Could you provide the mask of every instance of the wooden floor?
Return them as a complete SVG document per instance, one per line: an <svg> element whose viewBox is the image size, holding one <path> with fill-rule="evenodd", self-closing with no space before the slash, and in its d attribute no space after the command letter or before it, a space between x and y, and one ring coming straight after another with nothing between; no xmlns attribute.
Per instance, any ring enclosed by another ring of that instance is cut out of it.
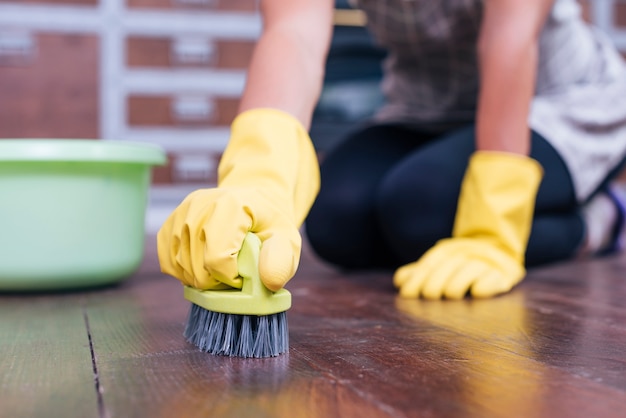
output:
<svg viewBox="0 0 626 418"><path fill-rule="evenodd" d="M181 337L188 308L178 281L159 274L153 244L150 238L144 265L134 277L113 288L53 295L0 295L0 417L359 417L626 417L626 256L566 264L534 271L513 293L491 300L433 302L397 299L387 274L341 274L323 265L306 253L297 277L288 286L293 295L293 308L288 312L291 339L290 354L263 360L217 357L198 351Z"/></svg>

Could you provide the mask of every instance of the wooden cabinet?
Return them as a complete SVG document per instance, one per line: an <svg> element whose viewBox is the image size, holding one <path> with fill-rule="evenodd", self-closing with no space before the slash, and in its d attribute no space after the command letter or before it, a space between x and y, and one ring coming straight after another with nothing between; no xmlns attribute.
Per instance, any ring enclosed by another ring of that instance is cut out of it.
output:
<svg viewBox="0 0 626 418"><path fill-rule="evenodd" d="M41 4L48 5L71 6L95 6L99 4L99 0L2 0L2 1L19 5L34 5ZM108 0L101 0L106 1Z"/></svg>
<svg viewBox="0 0 626 418"><path fill-rule="evenodd" d="M0 0L0 137L96 138L151 142L163 146L169 155L170 165L155 171L155 183L162 184L195 183L206 185L214 181L216 163L228 138L228 127L237 110L238 102L245 83L245 72L261 28L261 20L258 14L258 0ZM580 0L589 19L613 35L621 48L626 50L626 2L619 0Z"/></svg>
<svg viewBox="0 0 626 418"><path fill-rule="evenodd" d="M213 69L228 70L245 70L249 63L255 43L253 41L225 39L212 39L200 36L160 37L149 37L129 36L126 41L126 58L129 68L145 67L174 69L179 68Z"/></svg>
<svg viewBox="0 0 626 418"><path fill-rule="evenodd" d="M190 128L201 127L208 128L216 126L228 127L236 114L239 100L237 98L194 95L164 96L143 96L133 95L128 98L128 124L132 127L152 127L157 126Z"/></svg>
<svg viewBox="0 0 626 418"><path fill-rule="evenodd" d="M96 36L85 34L62 34L43 32L4 32L4 38L0 33L0 46L4 45L3 52L0 52L0 136L6 137L98 138L99 134L99 41Z"/></svg>
<svg viewBox="0 0 626 418"><path fill-rule="evenodd" d="M617 27L622 28L626 28L626 2L622 0L615 5L615 9L614 22Z"/></svg>
<svg viewBox="0 0 626 418"><path fill-rule="evenodd" d="M257 7L258 0L127 0L127 4L129 8L140 8L186 10L213 11L237 11L254 12Z"/></svg>
<svg viewBox="0 0 626 418"><path fill-rule="evenodd" d="M161 186L183 184L188 188L191 184L206 186L215 182L217 164L228 138L230 123L236 114L249 62L261 27L257 0L1 0L0 5L0 137L83 138L108 139L151 142L162 146L168 154L168 165L154 170L154 183Z"/></svg>

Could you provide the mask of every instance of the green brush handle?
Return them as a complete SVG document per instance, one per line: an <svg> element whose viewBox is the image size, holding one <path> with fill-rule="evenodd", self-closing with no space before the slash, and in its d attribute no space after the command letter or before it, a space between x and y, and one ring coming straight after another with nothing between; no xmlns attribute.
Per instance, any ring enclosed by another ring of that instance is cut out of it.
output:
<svg viewBox="0 0 626 418"><path fill-rule="evenodd" d="M273 292L266 288L261 281L258 269L259 255L262 243L254 233L248 232L245 238L237 259L239 274L243 280L242 289L208 290L199 290L185 285L184 292L184 297L191 302L207 310L229 314L250 315L269 315L286 311L291 307L291 294L285 289Z"/></svg>

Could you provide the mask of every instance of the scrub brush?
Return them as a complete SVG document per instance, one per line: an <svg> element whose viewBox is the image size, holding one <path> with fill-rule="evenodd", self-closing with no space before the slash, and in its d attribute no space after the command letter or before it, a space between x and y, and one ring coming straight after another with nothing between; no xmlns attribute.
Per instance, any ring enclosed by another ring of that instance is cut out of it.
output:
<svg viewBox="0 0 626 418"><path fill-rule="evenodd" d="M288 328L286 312L291 306L291 294L285 289L273 292L266 288L261 281L258 269L259 254L261 245L260 239L254 233L248 233L237 258L239 273L243 280L242 289L229 288L224 290L199 290L188 286L184 287L184 297L192 303L185 328L184 335L190 343L211 354L235 357L253 357L260 358L277 356L288 351Z"/></svg>

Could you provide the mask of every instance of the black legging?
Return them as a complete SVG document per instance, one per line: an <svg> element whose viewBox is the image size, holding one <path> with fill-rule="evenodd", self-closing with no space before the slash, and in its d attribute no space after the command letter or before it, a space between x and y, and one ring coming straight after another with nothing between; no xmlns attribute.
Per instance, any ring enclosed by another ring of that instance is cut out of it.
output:
<svg viewBox="0 0 626 418"><path fill-rule="evenodd" d="M393 268L416 260L439 240L451 236L460 187L470 156L475 150L474 125L435 137L410 126L388 125L376 125L364 128L352 135L324 157L321 164L322 189L306 221L306 234L313 249L318 256L332 264L350 269ZM526 256L526 265L534 265L570 258L580 245L584 234L584 226L568 171L561 158L547 141L538 134L532 132L531 155L544 167L544 176L538 192L534 219Z"/></svg>

